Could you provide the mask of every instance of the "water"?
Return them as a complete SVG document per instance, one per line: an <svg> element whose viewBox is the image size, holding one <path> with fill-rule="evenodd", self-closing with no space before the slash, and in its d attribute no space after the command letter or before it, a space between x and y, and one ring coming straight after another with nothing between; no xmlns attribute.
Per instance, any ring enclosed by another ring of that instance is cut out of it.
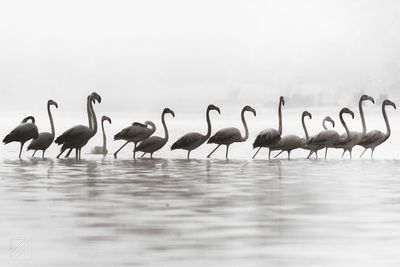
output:
<svg viewBox="0 0 400 267"><path fill-rule="evenodd" d="M332 151L328 160L304 160L305 151L293 153L294 160L265 160L266 151L256 160L250 160L253 151L249 148L251 141L230 148L232 160L223 160L224 150L219 151L212 160L204 157L214 146L206 145L193 153L194 160L186 161L184 151L170 151L166 148L156 155L157 159L142 159L132 162L130 149L124 150L117 160L95 155L83 154L83 160L66 159L56 160L57 147L52 147L49 152L50 159L30 159L25 152L23 161L15 159L18 145L9 145L1 148L0 171L0 266L258 266L399 266L398 248L400 244L400 166L394 147L399 143L395 132L393 138L377 151L377 159L338 160L339 151ZM11 258L10 242L20 236L31 241L31 258L24 260ZM170 120L173 140L185 131L185 121ZM252 128L251 139L266 123L249 117L249 123ZM108 131L113 133L127 124L128 119L114 120ZM236 118L216 122L217 128L232 125L240 126ZM204 129L204 120L192 121L193 129ZM123 143L110 142L110 152ZM100 143L102 139L98 138L89 144L89 148Z"/></svg>

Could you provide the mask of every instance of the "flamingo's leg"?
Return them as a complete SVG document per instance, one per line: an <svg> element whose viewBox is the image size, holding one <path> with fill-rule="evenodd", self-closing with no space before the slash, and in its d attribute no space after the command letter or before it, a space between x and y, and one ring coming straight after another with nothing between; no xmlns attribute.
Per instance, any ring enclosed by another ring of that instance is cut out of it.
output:
<svg viewBox="0 0 400 267"><path fill-rule="evenodd" d="M187 155L187 159L191 158L190 157L190 154L191 150L188 150Z"/></svg>
<svg viewBox="0 0 400 267"><path fill-rule="evenodd" d="M70 149L65 156L65 158L68 158L70 155L73 149L74 148L70 148Z"/></svg>
<svg viewBox="0 0 400 267"><path fill-rule="evenodd" d="M114 158L117 158L117 155L119 151L129 143L129 141L128 141L120 147L114 154Z"/></svg>
<svg viewBox="0 0 400 267"><path fill-rule="evenodd" d="M327 148L326 146L325 153L325 161L327 158L328 146Z"/></svg>
<svg viewBox="0 0 400 267"><path fill-rule="evenodd" d="M373 156L375 148L371 148L371 159L373 159Z"/></svg>
<svg viewBox="0 0 400 267"><path fill-rule="evenodd" d="M352 149L353 148L349 149L350 157L351 160L352 158Z"/></svg>
<svg viewBox="0 0 400 267"><path fill-rule="evenodd" d="M252 158L254 159L258 153L260 151L261 147L259 147L255 154L254 154Z"/></svg>
<svg viewBox="0 0 400 267"><path fill-rule="evenodd" d="M361 158L368 148L365 148L361 155L360 154L360 158Z"/></svg>
<svg viewBox="0 0 400 267"><path fill-rule="evenodd" d="M220 147L220 143L207 157L207 158L211 158L209 157Z"/></svg>
<svg viewBox="0 0 400 267"><path fill-rule="evenodd" d="M61 151L57 156L56 158L58 159L66 149L64 148L65 149L61 149Z"/></svg>
<svg viewBox="0 0 400 267"><path fill-rule="evenodd" d="M229 144L228 146L227 144L226 151L226 159L228 159L228 158Z"/></svg>
<svg viewBox="0 0 400 267"><path fill-rule="evenodd" d="M307 155L307 159L311 158L309 157L315 152L311 150L310 151L310 152L308 156Z"/></svg>
<svg viewBox="0 0 400 267"><path fill-rule="evenodd" d="M33 158L37 150L34 150L32 157Z"/></svg>
<svg viewBox="0 0 400 267"><path fill-rule="evenodd" d="M268 158L270 161L271 152L271 148L269 148L269 153Z"/></svg>
<svg viewBox="0 0 400 267"><path fill-rule="evenodd" d="M343 149L343 154L342 152L341 158L343 158L346 151L347 150Z"/></svg>
<svg viewBox="0 0 400 267"><path fill-rule="evenodd" d="M42 157L44 160L45 156L44 158L45 152L45 150L43 150L42 153Z"/></svg>
<svg viewBox="0 0 400 267"><path fill-rule="evenodd" d="M76 150L76 159L77 161L79 157L79 153L77 148Z"/></svg>
<svg viewBox="0 0 400 267"><path fill-rule="evenodd" d="M136 151L136 142L134 142L134 145L133 156L134 161L136 158L135 159Z"/></svg>
<svg viewBox="0 0 400 267"><path fill-rule="evenodd" d="M281 150L278 154L273 157L275 158L279 157L278 156L284 152L284 150Z"/></svg>
<svg viewBox="0 0 400 267"><path fill-rule="evenodd" d="M288 160L290 160L290 155L291 151L290 150L286 151L288 152Z"/></svg>
<svg viewBox="0 0 400 267"><path fill-rule="evenodd" d="M19 155L19 159L21 159L21 155L24 144L24 141L23 143L21 142L20 150Z"/></svg>

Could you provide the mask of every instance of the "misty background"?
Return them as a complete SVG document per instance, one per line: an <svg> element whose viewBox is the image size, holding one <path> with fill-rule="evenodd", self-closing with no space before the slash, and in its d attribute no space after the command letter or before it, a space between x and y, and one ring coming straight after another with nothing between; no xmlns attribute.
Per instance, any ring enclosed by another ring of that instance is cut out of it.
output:
<svg viewBox="0 0 400 267"><path fill-rule="evenodd" d="M377 99L389 96L395 101L398 96L397 89L400 83L400 1L207 1L154 0L153 1L3 1L0 5L0 105L0 111L26 109L43 111L48 98L58 101L61 110L85 112L85 95L95 90L103 96L102 111L158 111L165 106L186 110L205 107L208 103L262 106L276 105L278 95L284 95L291 99L289 107L355 104L361 92L368 93Z"/></svg>

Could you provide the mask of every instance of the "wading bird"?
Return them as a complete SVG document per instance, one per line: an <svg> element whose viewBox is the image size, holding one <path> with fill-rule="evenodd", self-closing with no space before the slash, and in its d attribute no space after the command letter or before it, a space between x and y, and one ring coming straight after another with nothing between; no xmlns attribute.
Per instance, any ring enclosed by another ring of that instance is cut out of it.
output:
<svg viewBox="0 0 400 267"><path fill-rule="evenodd" d="M135 122L130 126L125 128L114 136L114 140L123 140L127 141L114 153L114 158L117 158L117 155L121 149L127 145L128 143L132 142L134 143L133 158L134 160L136 157L136 149L137 143L138 143L144 140L149 137L155 132L156 128L155 124L154 123L150 121L146 121L144 124L136 122ZM150 126L150 128L147 127Z"/></svg>
<svg viewBox="0 0 400 267"><path fill-rule="evenodd" d="M373 98L367 95L362 95L359 100L359 111L361 119L362 127L362 132L358 132L352 131L349 132L349 140L340 145L334 147L338 148L342 148L343 149L343 153L342 153L341 157L342 159L346 151L349 151L350 157L351 160L352 156L352 151L353 147L359 144L366 134L366 125L362 105L364 101L372 101L370 102L375 103ZM344 134L340 137L344 139Z"/></svg>
<svg viewBox="0 0 400 267"><path fill-rule="evenodd" d="M21 155L23 147L25 143L26 142L30 140L38 137L38 129L36 125L35 124L35 120L33 116L30 116L23 119L20 125L19 125L10 132L3 140L4 143L7 144L11 142L19 142L20 146L19 159L21 159ZM31 123L28 122L28 120L31 120Z"/></svg>
<svg viewBox="0 0 400 267"><path fill-rule="evenodd" d="M382 112L386 126L386 130L387 130L386 134L382 132L377 130L373 130L367 133L359 144L360 146L364 147L364 150L360 156L360 159L365 152L369 147L371 150L371 160L373 157L373 155L375 148L383 143L390 137L391 133L391 131L388 119L386 112L386 106L391 106L395 109L397 108L396 107L395 103L387 99L383 101L382 106Z"/></svg>
<svg viewBox="0 0 400 267"><path fill-rule="evenodd" d="M271 146L271 150L281 150L274 158L278 157L279 155L285 151L288 153L288 159L290 159L290 154L292 150L301 148L305 148L309 140L309 137L308 132L305 125L305 117L309 117L311 120L312 116L308 111L304 111L302 114L301 120L304 132L305 132L305 138L301 138L295 135L289 135L282 137L278 144L276 146L272 147Z"/></svg>
<svg viewBox="0 0 400 267"><path fill-rule="evenodd" d="M58 104L54 101L52 100L48 100L47 105L47 110L49 118L51 128L51 132L43 132L39 133L38 137L32 140L27 149L28 150L35 150L32 156L33 158L37 150L42 150L42 158L44 158L45 152L50 146L54 140L55 136L55 130L53 118L51 113L50 106L53 105L57 108L58 108Z"/></svg>
<svg viewBox="0 0 400 267"><path fill-rule="evenodd" d="M206 157L208 158L222 145L226 145L226 159L228 159L228 155L229 147L232 143L239 142L243 142L247 140L249 135L247 124L245 120L244 113L247 111L252 112L256 117L256 112L253 108L249 106L245 106L242 110L241 113L241 118L245 132L245 136L244 134L243 138L239 129L233 127L227 128L220 130L213 135L208 141L207 143L212 143L217 144L217 147Z"/></svg>
<svg viewBox="0 0 400 267"><path fill-rule="evenodd" d="M333 143L331 147L336 148L344 148L351 140L350 132L347 125L344 120L343 118L343 114L346 113L350 114L352 117L353 120L354 118L354 114L351 110L347 108L343 108L340 112L339 117L342 124L345 130L345 133L341 135L340 136L339 140L338 140L334 143Z"/></svg>
<svg viewBox="0 0 400 267"><path fill-rule="evenodd" d="M309 140L305 148L306 149L310 151L309 156L308 154L307 159L314 153L315 153L317 159L318 157L318 150L322 149L325 147L323 145L314 143L314 138L315 140L316 135L313 135L314 136L309 137ZM323 119L322 124L324 131L323 131L318 134L316 134L321 136L322 139L323 138L329 138L329 137L332 133L333 135L335 131L331 132L332 131L327 129L326 123L327 121L331 123L333 128L335 127L335 123L333 119L329 116L327 116ZM323 137L322 136L326 136L324 137Z"/></svg>
<svg viewBox="0 0 400 267"><path fill-rule="evenodd" d="M144 152L142 156L143 157L146 153L150 153L150 157L152 158L153 157L153 153L157 151L163 147L167 142L169 137L168 132L168 130L165 121L165 114L169 113L170 114L174 117L175 117L175 113L171 110L169 108L165 108L162 113L161 118L162 124L164 129L165 135L164 137L154 136L152 136L146 139L139 143L140 144L136 147L136 151L139 151Z"/></svg>
<svg viewBox="0 0 400 267"><path fill-rule="evenodd" d="M96 115L93 108L93 102L98 101L96 102L101 103L101 97L97 93L93 92L90 97L89 102L90 107L89 112L93 125L93 129L86 126L80 125L75 126L71 128L66 131L55 140L55 144L62 145L60 154L56 157L59 158L63 152L67 149L76 149L76 159L81 159L81 151L82 147L86 145L91 138L96 134L97 130L97 122Z"/></svg>
<svg viewBox="0 0 400 267"><path fill-rule="evenodd" d="M102 116L101 123L102 130L103 142L103 146L96 146L93 148L92 149L91 153L94 154L100 154L104 155L104 156L108 154L108 151L106 147L106 134L104 128L104 122L107 121L111 124L111 120L110 118L106 116Z"/></svg>
<svg viewBox="0 0 400 267"><path fill-rule="evenodd" d="M211 127L210 116L209 114L211 110L216 110L220 115L220 109L217 107L213 105L209 105L207 108L206 113L207 129L207 133L204 135L194 132L188 133L183 136L176 141L171 147L171 150L180 149L188 150L187 151L187 159L189 159L191 151L197 148L201 145L208 140L211 134Z"/></svg>
<svg viewBox="0 0 400 267"><path fill-rule="evenodd" d="M282 112L281 110L285 103L283 96L281 96L279 100L278 114L279 120L279 126L278 130L271 128L266 129L260 132L257 136L253 144L253 148L259 148L253 156L254 159L262 147L264 147L269 148L269 152L268 159L270 159L271 151L271 147L277 145L281 138L282 130Z"/></svg>

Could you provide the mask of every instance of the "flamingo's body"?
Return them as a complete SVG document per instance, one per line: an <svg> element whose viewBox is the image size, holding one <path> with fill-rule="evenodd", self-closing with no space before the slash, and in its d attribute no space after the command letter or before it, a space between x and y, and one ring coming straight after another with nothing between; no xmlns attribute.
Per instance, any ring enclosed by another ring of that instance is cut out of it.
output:
<svg viewBox="0 0 400 267"><path fill-rule="evenodd" d="M246 106L242 109L241 114L241 119L245 130L245 134L246 135L242 136L240 130L236 128L232 127L223 129L217 132L209 139L207 143L213 143L218 145L207 157L209 158L220 146L221 145L226 145L226 157L228 160L228 155L229 147L232 143L239 142L243 142L247 140L249 135L247 124L244 117L244 112L248 111L253 113L255 117L256 116L256 112L253 108L249 106Z"/></svg>
<svg viewBox="0 0 400 267"><path fill-rule="evenodd" d="M101 122L102 128L103 142L103 146L96 146L93 148L92 149L91 153L94 154L100 154L104 155L104 156L108 154L108 151L106 145L106 134L104 128L104 122L107 121L111 124L111 120L110 118L106 116L102 116L102 124Z"/></svg>
<svg viewBox="0 0 400 267"><path fill-rule="evenodd" d="M19 157L21 160L21 155L23 147L25 143L26 142L32 139L37 138L39 134L37 126L35 124L35 120L33 116L29 116L24 119L23 120L20 125L19 125L10 132L3 140L4 143L7 144L11 142L19 142L20 144L20 148ZM33 121L31 123L27 122L29 120Z"/></svg>
<svg viewBox="0 0 400 267"><path fill-rule="evenodd" d="M217 107L213 105L209 105L207 108L206 113L207 126L208 126L207 132L205 135L195 132L188 133L183 136L176 141L171 147L171 150L180 149L188 150L187 151L187 157L189 160L190 154L190 152L195 149L202 145L202 144L208 140L211 134L211 125L210 118L209 114L211 110L216 110L219 114L221 110Z"/></svg>
<svg viewBox="0 0 400 267"><path fill-rule="evenodd" d="M309 140L309 137L308 132L306 128L304 120L307 115L311 120L312 117L310 113L306 111L304 111L301 118L302 124L305 134L305 138L300 138L299 136L295 135L288 135L281 138L281 139L276 146L272 147L271 146L271 150L281 150L275 157L279 156L282 152L286 151L288 154L288 159L290 159L290 155L291 151L297 149L302 148L306 148L306 146Z"/></svg>
<svg viewBox="0 0 400 267"><path fill-rule="evenodd" d="M254 159L262 147L270 148L269 149L269 155L268 157L270 160L271 148L277 145L281 139L282 131L282 115L281 110L285 103L283 96L281 96L279 100L278 114L279 118L279 129L277 130L272 128L266 129L260 132L257 136L253 144L253 148L259 148L254 155L253 157Z"/></svg>
<svg viewBox="0 0 400 267"><path fill-rule="evenodd" d="M144 140L149 137L155 132L156 128L155 124L151 121L147 121L143 124L135 122L130 126L125 128L114 136L114 140L124 140L126 141L124 145L122 146L114 153L114 157L117 158L117 155L120 150L128 144L128 143L133 142L134 144L133 158L135 159L137 142L138 143ZM150 128L147 127L150 126Z"/></svg>
<svg viewBox="0 0 400 267"><path fill-rule="evenodd" d="M390 137L391 133L390 125L388 119L385 108L389 105L396 109L396 107L395 103L387 99L383 101L382 106L382 112L384 119L386 127L387 132L385 133L382 132L377 130L373 130L367 133L364 137L359 143L360 146L364 147L364 150L360 157L364 154L367 149L371 149L371 160L373 157L373 155L375 148L385 142Z"/></svg>
<svg viewBox="0 0 400 267"><path fill-rule="evenodd" d="M53 100L49 100L47 104L48 115L49 117L51 128L51 132L43 132L39 133L38 137L32 140L27 149L28 150L35 150L32 156L33 158L37 150L42 150L42 158L44 158L45 152L50 146L54 140L55 136L55 133L54 124L50 108L51 105L53 105L57 108L58 108L58 104L54 101Z"/></svg>
<svg viewBox="0 0 400 267"><path fill-rule="evenodd" d="M169 108L165 108L162 113L162 122L165 134L165 136L163 137L156 136L152 136L144 140L136 147L136 151L140 151L145 153L141 156L143 157L146 153L150 153L150 157L152 158L153 157L153 153L159 150L167 143L169 138L168 131L165 121L165 114L169 113L170 114L174 117L175 117L175 113L171 110Z"/></svg>
<svg viewBox="0 0 400 267"><path fill-rule="evenodd" d="M89 127L81 125L74 126L66 131L55 140L58 145L62 145L60 154L56 157L59 158L63 152L67 149L76 149L76 159L81 159L81 150L96 133L97 131L97 122L95 113L93 108L93 104L92 100L96 100L99 103L101 103L101 98L98 94L94 92L89 99L90 110L90 114L93 126L93 129Z"/></svg>

